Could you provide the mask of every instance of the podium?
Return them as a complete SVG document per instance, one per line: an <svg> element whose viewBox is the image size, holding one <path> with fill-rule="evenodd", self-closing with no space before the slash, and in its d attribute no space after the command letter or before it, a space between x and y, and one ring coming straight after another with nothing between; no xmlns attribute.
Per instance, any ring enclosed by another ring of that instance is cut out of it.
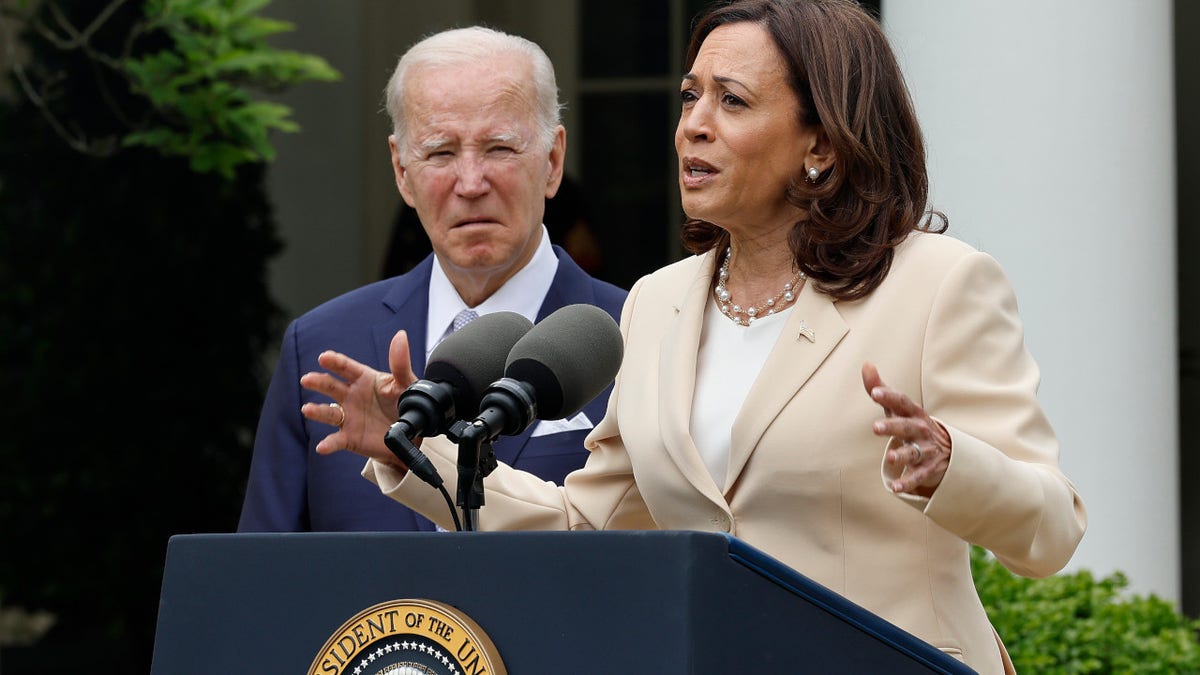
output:
<svg viewBox="0 0 1200 675"><path fill-rule="evenodd" d="M972 673L965 665L735 538L711 533L668 531L660 532L379 533L174 535L168 545L152 665L152 675L219 673L305 674L346 623L368 608L397 599L428 599L463 612L491 639L507 672L515 675L613 673ZM329 657L323 672L344 672ZM365 667L353 673L385 672Z"/></svg>

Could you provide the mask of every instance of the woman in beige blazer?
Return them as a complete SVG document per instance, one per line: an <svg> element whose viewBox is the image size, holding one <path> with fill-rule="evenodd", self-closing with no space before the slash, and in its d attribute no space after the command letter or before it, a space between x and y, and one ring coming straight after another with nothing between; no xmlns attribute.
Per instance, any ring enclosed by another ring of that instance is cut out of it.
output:
<svg viewBox="0 0 1200 675"><path fill-rule="evenodd" d="M1069 560L1085 529L1086 516L1077 492L1058 469L1056 439L1036 400L1039 370L1025 349L1013 291L996 261L930 227L923 144L901 73L876 22L849 0L749 0L712 10L697 21L681 86L681 116L676 135L683 207L690 218L683 236L696 255L644 277L630 292L621 320L626 354L604 418L585 441L591 458L560 487L502 465L489 478L480 529L685 529L728 532L985 673L1011 672L1011 664L976 595L969 567L969 544L984 546L1017 574L1052 575ZM313 420L345 424L317 447L322 453L347 448L371 458L363 473L389 495L450 528L441 495L411 476L381 443L401 389L413 379L402 334L393 342L393 376L378 373L335 353L323 354L321 364L335 374L307 374L304 384L341 402L345 411L308 403L303 412ZM431 438L423 447L446 481L455 477L455 446Z"/></svg>

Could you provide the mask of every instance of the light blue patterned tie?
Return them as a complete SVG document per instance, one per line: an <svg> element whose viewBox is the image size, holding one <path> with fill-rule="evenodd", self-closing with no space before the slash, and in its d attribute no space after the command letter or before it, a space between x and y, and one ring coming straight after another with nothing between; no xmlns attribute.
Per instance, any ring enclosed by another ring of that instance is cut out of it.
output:
<svg viewBox="0 0 1200 675"><path fill-rule="evenodd" d="M455 317L452 323L451 332L456 332L472 321L479 317L478 313L471 309L464 309Z"/></svg>

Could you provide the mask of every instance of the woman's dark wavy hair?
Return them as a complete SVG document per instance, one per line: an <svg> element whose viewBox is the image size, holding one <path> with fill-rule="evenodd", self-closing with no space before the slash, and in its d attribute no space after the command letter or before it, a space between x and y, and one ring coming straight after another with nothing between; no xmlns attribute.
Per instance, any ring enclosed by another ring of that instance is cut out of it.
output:
<svg viewBox="0 0 1200 675"><path fill-rule="evenodd" d="M789 187L786 199L809 214L789 232L788 241L798 268L806 273L819 290L839 300L855 300L870 294L883 280L890 268L895 248L914 228L944 233L949 223L942 213L926 211L928 188L923 137L899 65L877 21L852 0L737 0L712 7L695 21L685 67L690 70L706 37L718 26L747 21L761 25L770 35L787 65L791 87L798 98L800 121L807 126L819 125L827 135L835 156L834 164L812 184L796 175ZM730 234L711 223L689 218L682 231L683 244L693 253L725 248Z"/></svg>

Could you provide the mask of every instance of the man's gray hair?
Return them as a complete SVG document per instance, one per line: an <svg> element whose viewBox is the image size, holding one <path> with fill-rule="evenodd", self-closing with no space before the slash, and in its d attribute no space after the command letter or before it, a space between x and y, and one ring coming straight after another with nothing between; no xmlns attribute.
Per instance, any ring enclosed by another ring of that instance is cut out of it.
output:
<svg viewBox="0 0 1200 675"><path fill-rule="evenodd" d="M524 38L481 26L474 26L440 32L427 37L412 46L400 59L385 89L385 107L391 119L401 158L406 150L406 124L403 99L407 77L413 69L432 66L451 66L469 63L487 63L502 55L524 56L532 68L535 105L534 115L540 138L546 151L552 147L557 127L561 124L561 109L553 67L548 57L538 45Z"/></svg>

